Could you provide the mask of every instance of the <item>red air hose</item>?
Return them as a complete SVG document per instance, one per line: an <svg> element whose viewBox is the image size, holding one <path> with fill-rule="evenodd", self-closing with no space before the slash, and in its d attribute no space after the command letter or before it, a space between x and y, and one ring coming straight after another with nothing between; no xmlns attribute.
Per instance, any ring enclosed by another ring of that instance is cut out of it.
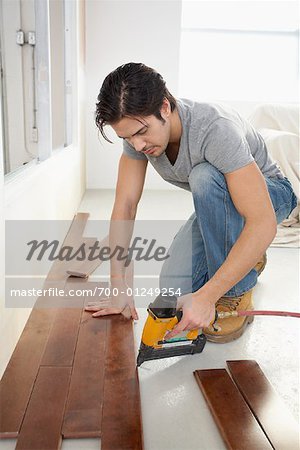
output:
<svg viewBox="0 0 300 450"><path fill-rule="evenodd" d="M223 319L231 317L248 316L262 315L275 316L282 316L300 318L300 313L296 312L282 311L277 311L257 310L239 311L235 310L233 311L221 311L217 313L217 315L219 319Z"/></svg>
<svg viewBox="0 0 300 450"><path fill-rule="evenodd" d="M251 310L247 311L238 311L238 316L251 316L260 315L279 316L284 316L291 317L300 318L300 313L295 312L283 311L275 311L257 310Z"/></svg>

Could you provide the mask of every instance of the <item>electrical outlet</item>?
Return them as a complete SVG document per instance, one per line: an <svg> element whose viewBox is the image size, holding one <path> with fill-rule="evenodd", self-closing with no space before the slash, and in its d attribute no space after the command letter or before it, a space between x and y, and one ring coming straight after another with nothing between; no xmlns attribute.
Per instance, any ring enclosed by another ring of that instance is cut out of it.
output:
<svg viewBox="0 0 300 450"><path fill-rule="evenodd" d="M33 47L36 43L36 39L35 32L33 31L29 31L28 34L28 44L32 45Z"/></svg>
<svg viewBox="0 0 300 450"><path fill-rule="evenodd" d="M16 33L16 42L17 44L22 46L23 44L24 46L24 32L22 30L18 30Z"/></svg>

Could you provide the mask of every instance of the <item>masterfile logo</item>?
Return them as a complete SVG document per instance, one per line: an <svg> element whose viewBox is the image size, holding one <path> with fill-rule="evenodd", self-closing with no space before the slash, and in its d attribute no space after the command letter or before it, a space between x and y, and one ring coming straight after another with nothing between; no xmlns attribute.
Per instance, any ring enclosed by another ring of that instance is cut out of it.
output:
<svg viewBox="0 0 300 450"><path fill-rule="evenodd" d="M68 246L62 246L58 240L50 242L46 240L39 241L34 239L26 244L31 247L25 260L29 261L34 258L39 261L46 257L50 261L71 261L75 260L80 261L94 261L98 259L101 261L108 261L113 258L120 261L125 261L124 265L127 268L132 260L139 261L149 261L153 259L156 261L163 261L169 257L167 253L167 248L163 246L157 246L157 240L153 239L149 240L142 237L135 237L128 249L118 245L113 248L106 246L101 247L100 242L98 240L91 246L83 243L76 247Z"/></svg>
<svg viewBox="0 0 300 450"><path fill-rule="evenodd" d="M5 286L7 307L32 307L35 302L35 294L39 295L47 289L47 305L54 305L60 294L53 295L51 289L63 289L63 297L70 297L70 289L75 288L76 296L80 297L80 289L92 288L84 283L106 283L109 287L112 260L120 261L129 274L131 266L134 262L134 281L130 288L130 293L140 300L142 308L146 305L156 292L162 288L160 283L163 265L168 263L170 259L169 249L178 232L186 221L159 221L155 220L141 221L113 221L89 220L79 230L77 221L48 221L6 221L6 246L5 251L6 269ZM192 284L192 234L185 242L185 246L180 250L183 260L190 259L190 267L185 266L185 273L179 275ZM166 280L163 287L174 288L178 283L178 271L176 266L170 280ZM110 237L113 226L113 239ZM88 266L88 275L84 275ZM129 238L124 240L128 233Z"/></svg>

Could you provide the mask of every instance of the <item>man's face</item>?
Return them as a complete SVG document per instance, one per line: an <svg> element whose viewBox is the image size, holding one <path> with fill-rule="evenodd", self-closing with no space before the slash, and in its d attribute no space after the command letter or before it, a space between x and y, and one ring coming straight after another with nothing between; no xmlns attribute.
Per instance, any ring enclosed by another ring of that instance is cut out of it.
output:
<svg viewBox="0 0 300 450"><path fill-rule="evenodd" d="M141 152L153 157L160 156L166 149L168 145L170 136L170 122L167 114L161 111L162 116L165 120L165 123L158 119L154 115L143 117L124 117L119 121L111 125L118 136L125 139L137 152Z"/></svg>

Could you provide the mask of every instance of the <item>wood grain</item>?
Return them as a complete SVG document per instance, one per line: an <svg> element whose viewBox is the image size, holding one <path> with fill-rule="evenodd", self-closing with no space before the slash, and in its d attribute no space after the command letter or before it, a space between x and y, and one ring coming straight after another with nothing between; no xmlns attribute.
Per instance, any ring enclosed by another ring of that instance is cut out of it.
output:
<svg viewBox="0 0 300 450"><path fill-rule="evenodd" d="M69 229L63 242L60 248L67 246L71 247L76 248L83 242L83 233L87 223L89 217L89 213L77 213L74 217L70 225ZM67 270L71 262L55 260L51 266L45 281L43 289L46 289L52 287L63 289L65 284L68 277ZM77 264L74 261L73 264Z"/></svg>
<svg viewBox="0 0 300 450"><path fill-rule="evenodd" d="M74 249L73 253L77 251L83 244L86 252L86 255L78 254L78 257L81 258L85 256L85 260L81 261L76 259L68 261L69 260L56 260L52 265L45 281L43 289L47 289L53 287L53 288L64 289L66 283L70 274L68 273L68 269L71 265L76 270L84 264L88 264L88 247L94 245L97 239L95 238L87 238L79 237L77 243L69 246Z"/></svg>
<svg viewBox="0 0 300 450"><path fill-rule="evenodd" d="M43 366L72 366L77 340L82 312L82 308L59 308L54 319L53 323L40 365Z"/></svg>
<svg viewBox="0 0 300 450"><path fill-rule="evenodd" d="M101 423L103 400L103 390L105 361L107 326L110 320L106 318L93 318L89 312L83 312L81 321L74 361L69 393L66 408L64 421L62 431L64 437L74 438L89 437L100 437L101 431Z"/></svg>
<svg viewBox="0 0 300 450"><path fill-rule="evenodd" d="M91 260L87 259L79 264L69 264L69 267L67 271L68 274L75 277L86 278L92 273L102 264L103 260L99 258ZM103 240L99 242L98 246L99 248L108 247L109 245L109 239L107 235ZM94 244L90 244L91 246Z"/></svg>
<svg viewBox="0 0 300 450"><path fill-rule="evenodd" d="M143 448L142 430L139 387L134 350L134 341L132 320L127 319L121 315L111 316L111 320L108 326L107 351L105 373L103 414L102 423L101 450L139 450Z"/></svg>
<svg viewBox="0 0 300 450"><path fill-rule="evenodd" d="M95 282L69 277L68 270L86 277L102 262L78 261L73 263L57 260L53 264L42 289L66 289L64 296L50 293L38 298L2 379L0 387L0 437L18 437L17 450L53 450L61 447L62 435L67 438L101 437L102 450L134 449L139 450L143 448L139 388L136 367L132 322L121 315L93 318L91 313L83 310L84 305L90 301L96 301L106 295L99 295L99 288L108 287L107 283ZM86 213L80 213L75 216L62 246L78 247L82 243L93 245L97 238L82 238L88 217ZM96 290L92 296L72 296L73 289L83 289ZM133 284L133 265L129 275L129 286ZM107 238L100 242L102 246L107 245Z"/></svg>
<svg viewBox="0 0 300 450"><path fill-rule="evenodd" d="M47 341L54 318L56 313L56 309L35 309L34 307L30 315L11 358L1 380L0 387L0 437L17 437L39 368L40 363Z"/></svg>
<svg viewBox="0 0 300 450"><path fill-rule="evenodd" d="M228 449L233 450L270 450L272 447L241 394L233 382L225 369L209 369L205 370L196 370L194 374L197 382L208 405Z"/></svg>
<svg viewBox="0 0 300 450"><path fill-rule="evenodd" d="M293 450L300 448L299 435L299 428L296 421L283 402L276 393L256 361L252 360L238 360L236 361L227 361L227 365L234 381L253 413L276 450Z"/></svg>
<svg viewBox="0 0 300 450"><path fill-rule="evenodd" d="M39 368L42 356L44 352L53 321L57 313L57 308L62 307L61 299L53 298L48 296L38 298L21 335L12 356L4 373L0 385L0 437L16 437L19 431ZM71 224L63 244L73 246L81 240L89 215L88 213L77 213ZM65 263L60 261L55 261L52 266L42 289L50 287L59 288L64 288L68 276L66 269Z"/></svg>
<svg viewBox="0 0 300 450"><path fill-rule="evenodd" d="M41 367L38 374L21 429L16 446L16 450L53 450L60 449L62 440L61 429L69 382L70 380L71 368L65 367Z"/></svg>

